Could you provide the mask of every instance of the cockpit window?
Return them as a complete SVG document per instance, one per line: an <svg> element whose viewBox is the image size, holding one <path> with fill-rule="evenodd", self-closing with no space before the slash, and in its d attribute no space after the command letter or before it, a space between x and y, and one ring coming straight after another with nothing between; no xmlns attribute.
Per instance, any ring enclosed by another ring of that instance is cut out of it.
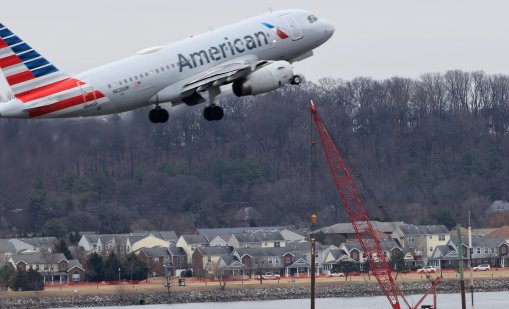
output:
<svg viewBox="0 0 509 309"><path fill-rule="evenodd" d="M308 21L311 23L313 23L319 20L318 19L317 17L313 15L309 15L308 17Z"/></svg>

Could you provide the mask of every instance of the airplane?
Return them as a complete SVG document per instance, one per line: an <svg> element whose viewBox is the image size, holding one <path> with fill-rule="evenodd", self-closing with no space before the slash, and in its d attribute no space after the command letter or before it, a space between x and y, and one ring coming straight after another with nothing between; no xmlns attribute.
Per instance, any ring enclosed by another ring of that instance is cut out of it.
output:
<svg viewBox="0 0 509 309"><path fill-rule="evenodd" d="M336 31L330 22L303 10L290 9L270 12L164 46L156 46L139 51L135 55L74 75L65 74L7 28L0 22L0 67L7 92L6 97L0 96L0 118L70 118L115 114L151 105L155 107L149 111L149 120L154 123L166 123L170 113L160 105L168 103L175 106L183 103L192 106L205 102L204 93L208 93L208 106L204 108L203 115L206 120L213 121L221 120L225 114L223 110L214 100L221 92L221 86L230 85L236 96L256 95L275 90L288 84L298 85L303 78L293 72L292 63L303 60L313 55L313 50L327 41Z"/></svg>

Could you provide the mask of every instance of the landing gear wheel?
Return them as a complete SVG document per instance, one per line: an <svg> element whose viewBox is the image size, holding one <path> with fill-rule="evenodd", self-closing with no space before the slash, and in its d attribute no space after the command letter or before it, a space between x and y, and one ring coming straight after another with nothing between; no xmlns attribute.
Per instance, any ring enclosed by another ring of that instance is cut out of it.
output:
<svg viewBox="0 0 509 309"><path fill-rule="evenodd" d="M167 122L169 118L169 114L167 110L159 107L159 106L150 111L149 114L149 118L152 123L163 123Z"/></svg>
<svg viewBox="0 0 509 309"><path fill-rule="evenodd" d="M203 112L203 114L204 118L208 121L218 121L222 119L224 115L224 113L223 109L219 106L215 105L211 105L211 106L206 107Z"/></svg>
<svg viewBox="0 0 509 309"><path fill-rule="evenodd" d="M290 84L295 85L297 85L301 83L302 81L302 77L301 79L300 75L294 75L290 82Z"/></svg>

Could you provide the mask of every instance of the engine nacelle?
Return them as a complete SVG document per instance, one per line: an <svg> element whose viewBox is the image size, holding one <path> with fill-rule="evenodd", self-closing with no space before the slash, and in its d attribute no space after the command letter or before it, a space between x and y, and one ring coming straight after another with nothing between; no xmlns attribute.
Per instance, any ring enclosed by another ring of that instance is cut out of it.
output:
<svg viewBox="0 0 509 309"><path fill-rule="evenodd" d="M239 96L255 95L271 91L281 87L291 81L293 77L293 71L290 64L286 61L277 61L260 68L242 79L233 82L232 89L235 95L241 97Z"/></svg>

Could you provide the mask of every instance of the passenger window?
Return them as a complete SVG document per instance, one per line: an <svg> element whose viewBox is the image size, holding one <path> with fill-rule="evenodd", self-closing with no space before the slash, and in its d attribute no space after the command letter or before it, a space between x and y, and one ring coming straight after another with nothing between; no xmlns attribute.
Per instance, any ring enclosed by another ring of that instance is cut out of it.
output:
<svg viewBox="0 0 509 309"><path fill-rule="evenodd" d="M131 78L130 76L129 81L132 82L133 80L132 76Z"/></svg>
<svg viewBox="0 0 509 309"><path fill-rule="evenodd" d="M138 80L138 76L135 76L135 80Z"/></svg>
<svg viewBox="0 0 509 309"><path fill-rule="evenodd" d="M124 79L124 83L128 84L126 83L128 82L127 79Z"/></svg>
<svg viewBox="0 0 509 309"><path fill-rule="evenodd" d="M154 70L157 72L155 73L159 73L159 69Z"/></svg>
<svg viewBox="0 0 509 309"><path fill-rule="evenodd" d="M171 64L172 68L175 68L175 64Z"/></svg>
<svg viewBox="0 0 509 309"><path fill-rule="evenodd" d="M112 89L110 88L112 88L111 84L108 84L108 88Z"/></svg>
<svg viewBox="0 0 509 309"><path fill-rule="evenodd" d="M149 76L148 72L145 72L145 76L148 77Z"/></svg>
<svg viewBox="0 0 509 309"><path fill-rule="evenodd" d="M119 86L121 86L122 85L122 81L119 81Z"/></svg>
<svg viewBox="0 0 509 309"><path fill-rule="evenodd" d="M166 66L167 70L170 70L170 66L168 65Z"/></svg>

